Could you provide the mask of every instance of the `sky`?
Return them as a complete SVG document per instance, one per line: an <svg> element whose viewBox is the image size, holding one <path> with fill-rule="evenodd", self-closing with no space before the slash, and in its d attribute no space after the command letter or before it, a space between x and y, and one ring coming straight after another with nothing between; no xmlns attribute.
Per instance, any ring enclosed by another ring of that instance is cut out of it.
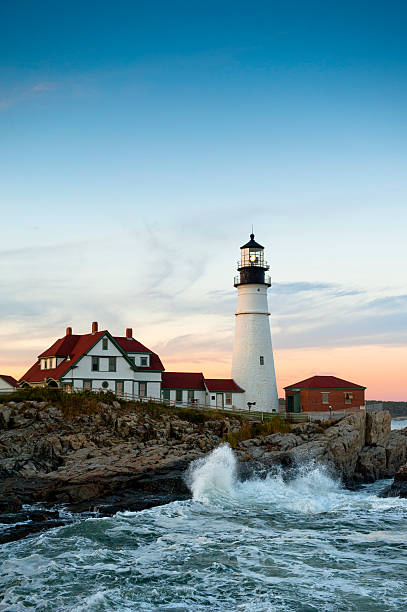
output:
<svg viewBox="0 0 407 612"><path fill-rule="evenodd" d="M315 374L332 374L367 386L367 398L407 400L407 199L407 45L405 31L407 4L403 1L245 1L62 1L2 0L0 12L0 372L20 377L44 350L71 325L75 333L88 333L92 320L118 336L129 326L138 340L159 353L167 370L202 371L208 376L230 376L237 291L232 285L240 246L247 241L253 224L256 239L265 246L273 283L268 296L279 396L284 386Z"/></svg>

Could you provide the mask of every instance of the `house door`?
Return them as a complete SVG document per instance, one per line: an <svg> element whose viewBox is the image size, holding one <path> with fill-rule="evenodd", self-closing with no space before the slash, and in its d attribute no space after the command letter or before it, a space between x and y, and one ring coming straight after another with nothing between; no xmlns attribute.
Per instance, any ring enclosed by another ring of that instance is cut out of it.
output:
<svg viewBox="0 0 407 612"><path fill-rule="evenodd" d="M300 392L297 392L294 397L294 412L296 413L300 413L301 411L301 397Z"/></svg>
<svg viewBox="0 0 407 612"><path fill-rule="evenodd" d="M216 396L216 407L219 408L223 408L224 406L224 398L223 393L217 393Z"/></svg>
<svg viewBox="0 0 407 612"><path fill-rule="evenodd" d="M294 412L294 396L287 396L286 401L286 408L287 412Z"/></svg>

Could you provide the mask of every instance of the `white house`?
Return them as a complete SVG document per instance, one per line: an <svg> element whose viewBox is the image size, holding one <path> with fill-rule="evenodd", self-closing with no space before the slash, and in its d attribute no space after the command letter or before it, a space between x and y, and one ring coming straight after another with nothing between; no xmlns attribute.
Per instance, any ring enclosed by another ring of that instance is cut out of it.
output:
<svg viewBox="0 0 407 612"><path fill-rule="evenodd" d="M158 355L133 338L131 328L127 328L125 337L114 337L106 330L98 332L98 325L95 321L90 334L72 334L72 329L68 326L65 336L59 339L50 347L38 356L37 362L22 376L19 382L20 386L34 386L38 385L76 389L110 390L120 395L124 393L141 396L161 398L161 375L164 367Z"/></svg>
<svg viewBox="0 0 407 612"><path fill-rule="evenodd" d="M7 393L14 392L18 387L18 382L12 376L6 375L0 375L0 393Z"/></svg>

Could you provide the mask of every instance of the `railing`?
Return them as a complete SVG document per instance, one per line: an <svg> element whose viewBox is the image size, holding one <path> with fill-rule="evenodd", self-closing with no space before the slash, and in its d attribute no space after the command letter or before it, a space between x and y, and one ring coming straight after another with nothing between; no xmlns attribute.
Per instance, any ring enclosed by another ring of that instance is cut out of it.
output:
<svg viewBox="0 0 407 612"><path fill-rule="evenodd" d="M245 408L239 408L234 405L230 407L220 406L212 406L205 403L200 403L196 398L191 402L182 402L174 400L149 396L142 396L124 392L114 393L118 399L128 402L132 401L157 404L161 406L172 407L179 409L190 409L213 410L226 416L234 415L241 416L250 420L258 422L264 422L276 416L291 423L296 423L311 422L315 420L326 420L340 418L365 410L365 406L347 408L347 409L319 412L303 412L299 413L289 412L266 412L249 410ZM91 389L90 391L97 393L106 391L102 389ZM84 391L81 389L71 389L71 393Z"/></svg>
<svg viewBox="0 0 407 612"><path fill-rule="evenodd" d="M197 409L215 411L226 416L237 415L258 422L264 422L277 415L277 413L262 412L239 408L234 405L229 407L221 406L212 406L205 403L200 403L196 398L191 402L182 402L174 400L149 396L142 396L124 392L115 393L117 399L128 402L132 401L146 403L151 403L167 407L171 407L179 409ZM66 392L75 394L83 391L83 389L71 389L68 391L66 388ZM101 389L87 389L95 393L112 391Z"/></svg>
<svg viewBox="0 0 407 612"><path fill-rule="evenodd" d="M263 414L266 415L271 413L264 413L236 407L234 404L229 407L216 405L211 405L204 402L200 403L198 399L195 399L191 402L185 402L169 399L146 396L141 396L123 392L125 393L115 393L119 400L120 399L125 401L150 402L164 406L185 409L193 409L212 410L228 414L234 414L251 416L259 420L263 420L267 419L267 416L262 417Z"/></svg>
<svg viewBox="0 0 407 612"><path fill-rule="evenodd" d="M240 272L238 275L234 277L234 286L241 284L241 277ZM264 283L270 285L271 287L271 276L266 274L265 273L264 282ZM245 280L244 282L246 282Z"/></svg>

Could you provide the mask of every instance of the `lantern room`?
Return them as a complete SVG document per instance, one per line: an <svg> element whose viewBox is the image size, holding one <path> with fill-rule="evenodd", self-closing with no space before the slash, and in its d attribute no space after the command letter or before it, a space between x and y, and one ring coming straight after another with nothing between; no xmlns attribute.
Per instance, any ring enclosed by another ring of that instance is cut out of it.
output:
<svg viewBox="0 0 407 612"><path fill-rule="evenodd" d="M265 271L269 269L269 265L264 259L264 247L254 240L254 235L253 232L250 236L250 241L241 247L241 256L240 261L237 262L239 275L235 277L234 285L237 286L243 284L265 284L269 286L271 285L271 280L269 275L265 275Z"/></svg>

